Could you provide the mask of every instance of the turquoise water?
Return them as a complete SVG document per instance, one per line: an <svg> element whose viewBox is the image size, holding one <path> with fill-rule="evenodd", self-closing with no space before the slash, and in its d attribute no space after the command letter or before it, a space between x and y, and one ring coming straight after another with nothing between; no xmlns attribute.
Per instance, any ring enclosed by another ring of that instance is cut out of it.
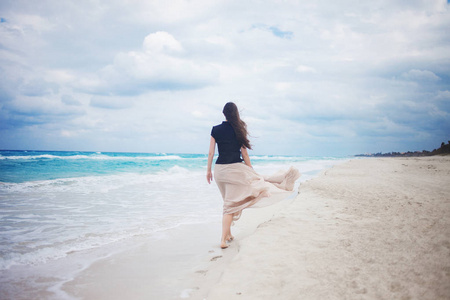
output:
<svg viewBox="0 0 450 300"><path fill-rule="evenodd" d="M41 180L49 180L63 178L79 177L125 173L152 173L167 170L176 165L188 169L197 169L203 167L207 158L204 154L170 154L148 153L80 152L56 151L0 151L0 182L21 182Z"/></svg>
<svg viewBox="0 0 450 300"><path fill-rule="evenodd" d="M71 178L91 176L122 174L126 173L151 174L169 170L175 166L192 171L196 171L205 168L207 160L207 155L203 154L137 153L103 152L48 151L8 151L2 150L0 154L0 182L9 183L18 183L32 181L52 180L64 178ZM293 163L312 161L335 160L341 158L319 157L281 156L263 155L265 156L250 156L254 165Z"/></svg>

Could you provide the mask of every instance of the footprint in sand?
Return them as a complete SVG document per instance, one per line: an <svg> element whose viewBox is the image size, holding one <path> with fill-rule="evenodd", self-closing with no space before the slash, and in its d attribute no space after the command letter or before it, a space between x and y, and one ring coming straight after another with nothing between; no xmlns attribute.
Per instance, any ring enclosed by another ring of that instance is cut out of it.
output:
<svg viewBox="0 0 450 300"><path fill-rule="evenodd" d="M223 256L216 256L210 259L212 260L209 261L215 261Z"/></svg>

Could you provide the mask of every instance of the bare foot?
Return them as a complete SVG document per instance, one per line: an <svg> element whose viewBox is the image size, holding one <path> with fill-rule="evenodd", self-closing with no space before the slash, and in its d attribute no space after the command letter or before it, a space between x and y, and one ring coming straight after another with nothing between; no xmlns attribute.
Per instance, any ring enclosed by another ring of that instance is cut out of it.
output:
<svg viewBox="0 0 450 300"><path fill-rule="evenodd" d="M228 235L226 239L226 240L230 242L230 241L234 240L234 236L230 235Z"/></svg>
<svg viewBox="0 0 450 300"><path fill-rule="evenodd" d="M229 247L226 243L227 242L222 242L221 245L221 249L225 249Z"/></svg>

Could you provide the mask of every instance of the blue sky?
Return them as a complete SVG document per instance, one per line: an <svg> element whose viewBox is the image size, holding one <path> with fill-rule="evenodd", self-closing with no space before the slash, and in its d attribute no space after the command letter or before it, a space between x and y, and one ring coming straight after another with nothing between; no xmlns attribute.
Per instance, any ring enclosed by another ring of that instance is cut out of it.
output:
<svg viewBox="0 0 450 300"><path fill-rule="evenodd" d="M33 1L0 1L0 149L16 149L207 153L211 127L223 121L222 108L227 101L235 101L248 125L255 154L333 155L414 150L431 150L450 138L450 9L446 0L380 1L200 1L196 0L152 1L65 1L47 0Z"/></svg>

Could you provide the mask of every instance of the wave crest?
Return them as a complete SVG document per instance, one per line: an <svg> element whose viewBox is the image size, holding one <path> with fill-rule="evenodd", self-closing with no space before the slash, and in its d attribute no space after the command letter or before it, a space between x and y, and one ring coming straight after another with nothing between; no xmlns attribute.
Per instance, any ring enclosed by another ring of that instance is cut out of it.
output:
<svg viewBox="0 0 450 300"><path fill-rule="evenodd" d="M90 160L88 159L97 160L156 160L154 161L163 160L179 160L184 159L177 155L152 156L135 156L137 157L129 156L110 156L102 154L90 155L76 155L62 156L47 154L43 154L41 155L15 156L0 156L0 160L30 160L49 159L74 160L79 159L83 159Z"/></svg>

